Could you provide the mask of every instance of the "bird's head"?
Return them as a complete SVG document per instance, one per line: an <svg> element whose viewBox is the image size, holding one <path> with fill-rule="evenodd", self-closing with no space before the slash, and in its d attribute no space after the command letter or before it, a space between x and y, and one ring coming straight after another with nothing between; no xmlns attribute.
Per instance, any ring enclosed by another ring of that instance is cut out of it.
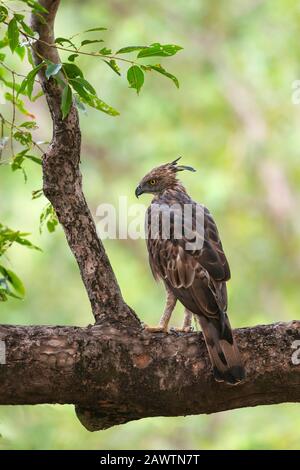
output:
<svg viewBox="0 0 300 470"><path fill-rule="evenodd" d="M164 164L153 169L143 177L135 191L136 198L137 197L144 193L148 193L156 195L161 193L167 189L171 189L176 185L177 181L177 172L185 170L196 171L195 169L189 166L181 165L176 164L181 157L180 157L170 163Z"/></svg>

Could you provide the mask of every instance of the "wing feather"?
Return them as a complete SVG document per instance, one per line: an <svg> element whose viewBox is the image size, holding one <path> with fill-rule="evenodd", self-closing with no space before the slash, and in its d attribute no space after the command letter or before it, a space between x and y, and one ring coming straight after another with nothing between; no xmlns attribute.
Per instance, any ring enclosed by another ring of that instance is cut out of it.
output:
<svg viewBox="0 0 300 470"><path fill-rule="evenodd" d="M151 269L155 279L162 279L171 288L178 299L188 308L195 313L200 313L210 316L218 315L219 311L226 311L227 307L226 281L230 279L230 269L222 246L217 227L209 210L201 206L204 211L204 241L201 250L186 250L187 242L191 240L189 232L189 240L185 236L179 240L172 237L165 239L159 236L155 240L151 238L149 229L147 241ZM147 212L150 220L150 215L151 205ZM196 210L198 204L194 203ZM195 232L195 236L200 235Z"/></svg>

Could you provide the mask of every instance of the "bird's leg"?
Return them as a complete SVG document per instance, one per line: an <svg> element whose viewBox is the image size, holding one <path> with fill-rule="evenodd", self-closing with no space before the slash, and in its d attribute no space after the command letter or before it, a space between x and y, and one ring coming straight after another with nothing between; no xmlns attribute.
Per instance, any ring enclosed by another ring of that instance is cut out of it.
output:
<svg viewBox="0 0 300 470"><path fill-rule="evenodd" d="M166 333L168 330L168 325L172 314L176 304L177 299L171 291L167 289L167 293L166 304L164 311L164 312L157 327L151 327L147 326L144 328L148 331L153 332L165 331Z"/></svg>
<svg viewBox="0 0 300 470"><path fill-rule="evenodd" d="M184 319L183 324L181 328L174 328L175 331L180 332L188 332L192 331L192 321L193 313L189 310L186 308L185 307L184 315Z"/></svg>

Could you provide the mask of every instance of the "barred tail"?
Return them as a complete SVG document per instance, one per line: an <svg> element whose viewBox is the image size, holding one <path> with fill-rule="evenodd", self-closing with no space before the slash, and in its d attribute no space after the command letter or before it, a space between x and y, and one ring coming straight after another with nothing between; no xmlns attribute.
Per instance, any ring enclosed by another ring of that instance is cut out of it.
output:
<svg viewBox="0 0 300 470"><path fill-rule="evenodd" d="M229 320L226 313L222 313L219 319L211 318L200 315L198 316L199 320L213 368L213 373L216 381L223 381L232 384L236 384L242 381L245 377L245 372L237 345L233 336Z"/></svg>

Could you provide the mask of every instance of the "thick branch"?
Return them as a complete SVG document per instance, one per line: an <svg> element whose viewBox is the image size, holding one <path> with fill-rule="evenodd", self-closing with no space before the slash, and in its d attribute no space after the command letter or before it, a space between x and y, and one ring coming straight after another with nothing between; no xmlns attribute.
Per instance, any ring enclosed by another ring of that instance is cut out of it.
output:
<svg viewBox="0 0 300 470"><path fill-rule="evenodd" d="M62 90L53 78L46 80L43 69L41 69L40 76L41 83L48 103L53 123L53 137L49 148L43 158L43 169L44 193L52 204L64 229L68 243L77 261L84 284L88 294L96 321L125 322L136 326L139 322L132 311L124 302L117 282L104 248L96 233L96 228L82 190L82 179L79 167L80 157L81 138L77 108L73 104L69 114L63 121L60 109ZM46 45L54 43L54 21L60 0L41 0L40 2L49 12L44 15L45 22L41 21L39 16L32 16L32 28L36 31L43 42L39 41L33 45L33 52L36 64L44 58L56 63L60 62L57 49Z"/></svg>
<svg viewBox="0 0 300 470"><path fill-rule="evenodd" d="M293 342L300 339L300 322L295 321L287 324L281 323L236 330L235 334L242 354L247 373L247 380L242 384L234 386L214 382L204 341L201 333L194 333L177 335L160 333L152 334L136 329L117 329L107 326L96 326L89 328L63 327L32 327L0 326L0 338L6 342L7 354L6 365L0 365L0 404L75 403L79 420L90 430L102 429L131 420L154 416L173 416L214 412L244 407L285 402L300 402L300 365L293 365L292 356L295 352Z"/></svg>

